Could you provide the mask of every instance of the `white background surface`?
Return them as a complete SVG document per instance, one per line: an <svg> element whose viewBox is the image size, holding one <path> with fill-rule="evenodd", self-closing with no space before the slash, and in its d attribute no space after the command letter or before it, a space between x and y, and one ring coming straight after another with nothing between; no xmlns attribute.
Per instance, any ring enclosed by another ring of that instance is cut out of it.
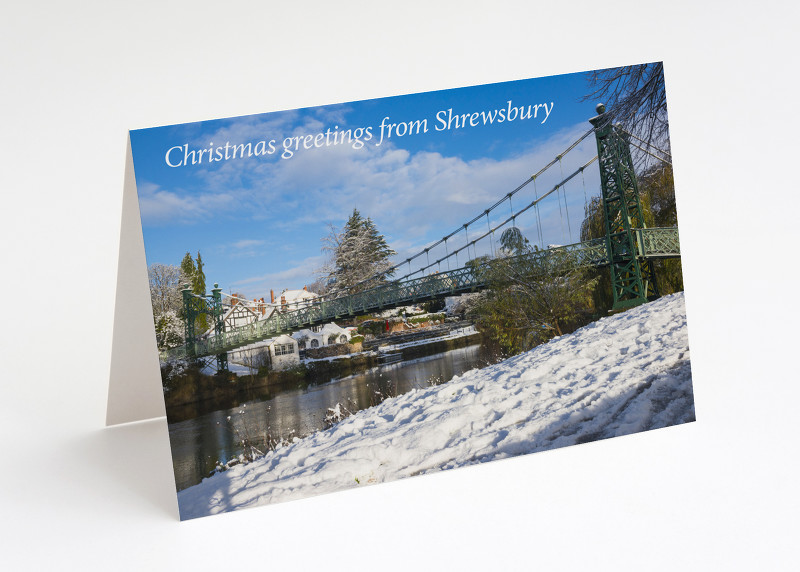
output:
<svg viewBox="0 0 800 572"><path fill-rule="evenodd" d="M80 8L50 1L5 6L0 21L0 223L1 381L0 552L5 569L202 570L244 566L305 570L370 569L767 570L796 568L798 420L796 261L798 82L796 70L798 9L788 2L660 3L649 8L641 2L431 2L225 3L221 2L82 2ZM694 424L290 503L178 523L165 421L104 429L126 138L129 129L585 70L656 60L665 61L698 422Z"/></svg>

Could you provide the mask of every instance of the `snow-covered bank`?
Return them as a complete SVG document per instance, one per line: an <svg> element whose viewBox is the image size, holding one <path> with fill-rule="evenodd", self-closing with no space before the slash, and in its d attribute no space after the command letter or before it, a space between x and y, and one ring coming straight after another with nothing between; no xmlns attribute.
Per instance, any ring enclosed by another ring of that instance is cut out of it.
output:
<svg viewBox="0 0 800 572"><path fill-rule="evenodd" d="M477 329L471 325L469 326L452 330L448 333L439 337L429 338L397 344L385 344L380 346L380 351L396 351L408 348L435 343L443 341L459 339L464 337L468 337L478 333Z"/></svg>
<svg viewBox="0 0 800 572"><path fill-rule="evenodd" d="M271 453L251 464L231 468L177 494L182 519L304 497L363 485L658 428L695 420L683 293L677 294L599 321L504 362L454 378L449 383L405 394L348 418L333 427Z"/></svg>

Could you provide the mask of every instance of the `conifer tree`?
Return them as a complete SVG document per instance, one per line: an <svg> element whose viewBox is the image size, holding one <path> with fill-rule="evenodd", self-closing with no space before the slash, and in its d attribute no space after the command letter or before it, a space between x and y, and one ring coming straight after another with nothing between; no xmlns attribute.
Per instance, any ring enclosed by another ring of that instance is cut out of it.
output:
<svg viewBox="0 0 800 572"><path fill-rule="evenodd" d="M196 268L195 263L190 253L187 251L180 264L181 278L181 286L188 283L191 288L192 287Z"/></svg>
<svg viewBox="0 0 800 572"><path fill-rule="evenodd" d="M200 252L198 250L196 261L196 269L193 277L192 288L194 293L200 295L205 295L206 289L205 275L203 269L204 266Z"/></svg>
<svg viewBox="0 0 800 572"><path fill-rule="evenodd" d="M181 290L184 284L188 284L192 292L199 296L204 296L206 288L205 277L202 258L200 252L198 252L196 262L188 251L183 258L180 265L181 279ZM196 323L196 331L203 332L207 330L209 326L208 316L205 314L199 314ZM202 307L198 300L198 308Z"/></svg>
<svg viewBox="0 0 800 572"><path fill-rule="evenodd" d="M395 252L388 245L384 237L378 230L371 218L365 218L355 209L341 231L331 226L329 235L323 239L323 251L329 256L326 264L319 272L330 294L361 291L385 282L393 273L389 259Z"/></svg>

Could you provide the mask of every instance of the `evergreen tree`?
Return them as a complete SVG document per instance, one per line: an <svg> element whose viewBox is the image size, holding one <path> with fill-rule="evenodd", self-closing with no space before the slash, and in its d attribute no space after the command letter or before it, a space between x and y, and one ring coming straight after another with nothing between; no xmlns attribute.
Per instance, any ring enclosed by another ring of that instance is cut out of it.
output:
<svg viewBox="0 0 800 572"><path fill-rule="evenodd" d="M204 267L200 252L198 250L196 261L196 267L192 283L192 289L194 293L199 295L204 296L206 292L206 281L203 267Z"/></svg>
<svg viewBox="0 0 800 572"><path fill-rule="evenodd" d="M387 277L393 275L389 258L396 253L388 245L384 237L378 230L371 218L363 218L357 209L355 209L342 229L338 230L332 226L329 235L323 239L323 249L328 258L326 264L319 272L329 294L337 295L341 293L361 291L385 282Z"/></svg>
<svg viewBox="0 0 800 572"><path fill-rule="evenodd" d="M181 277L181 288L185 283L192 287L196 268L195 263L190 253L188 251L183 258L180 265Z"/></svg>
<svg viewBox="0 0 800 572"><path fill-rule="evenodd" d="M200 252L198 252L196 262L188 251L183 258L180 265L181 281L181 290L184 284L188 284L193 293L199 296L204 296L206 288L206 281L203 269L203 262ZM199 314L195 323L195 331L199 333L205 332L209 327L209 320L207 314ZM203 305L200 300L197 300L197 310L201 309Z"/></svg>

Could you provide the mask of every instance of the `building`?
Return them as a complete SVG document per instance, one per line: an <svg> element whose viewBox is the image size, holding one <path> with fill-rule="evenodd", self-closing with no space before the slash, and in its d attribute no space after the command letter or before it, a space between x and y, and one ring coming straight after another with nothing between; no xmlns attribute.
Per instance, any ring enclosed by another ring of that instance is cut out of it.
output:
<svg viewBox="0 0 800 572"><path fill-rule="evenodd" d="M283 370L300 364L298 341L286 334L258 342L232 351L228 353L229 362L245 366L254 370L266 366L273 370Z"/></svg>
<svg viewBox="0 0 800 572"><path fill-rule="evenodd" d="M332 322L319 326L314 326L309 329L302 329L292 334L292 336L298 343L300 351L301 350L343 343L348 343L350 338L350 330L342 328Z"/></svg>
<svg viewBox="0 0 800 572"><path fill-rule="evenodd" d="M285 289L276 297L273 290L270 289L271 305L281 312L285 312L299 309L310 305L319 298L318 294L308 291L306 286L301 290L295 290Z"/></svg>
<svg viewBox="0 0 800 572"><path fill-rule="evenodd" d="M225 326L225 331L230 331L236 328L248 325L256 321L266 319L270 317L275 311L275 308L266 303L262 297L260 300L255 299L252 301L237 299L233 305L223 314L223 322ZM202 335L206 337L213 336L215 332L215 328L213 323L211 323L209 329Z"/></svg>

